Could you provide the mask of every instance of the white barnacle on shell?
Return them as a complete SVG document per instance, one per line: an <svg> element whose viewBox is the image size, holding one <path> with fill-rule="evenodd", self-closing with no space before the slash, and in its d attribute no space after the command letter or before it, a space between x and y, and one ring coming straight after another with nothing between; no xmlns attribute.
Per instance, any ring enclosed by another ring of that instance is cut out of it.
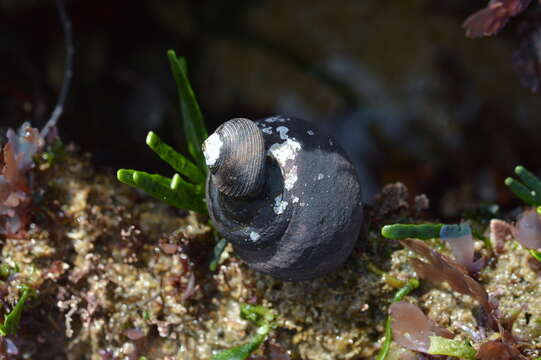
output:
<svg viewBox="0 0 541 360"><path fill-rule="evenodd" d="M282 143L276 143L272 145L269 149L267 154L275 159L281 166L285 166L287 161L295 159L296 155L301 149L302 147L300 143L294 139L289 138Z"/></svg>
<svg viewBox="0 0 541 360"><path fill-rule="evenodd" d="M286 190L291 190L298 179L297 170L297 166L295 165L289 168L284 175L284 186Z"/></svg>
<svg viewBox="0 0 541 360"><path fill-rule="evenodd" d="M307 134L311 136L315 135L314 131L310 130L307 130Z"/></svg>
<svg viewBox="0 0 541 360"><path fill-rule="evenodd" d="M250 239L253 241L255 241L259 240L261 236L260 235L260 234L254 231L251 231L250 235Z"/></svg>
<svg viewBox="0 0 541 360"><path fill-rule="evenodd" d="M288 205L288 202L283 200L281 195L280 195L275 198L275 204L273 207L274 212L278 215L282 214L284 212Z"/></svg>
<svg viewBox="0 0 541 360"><path fill-rule="evenodd" d="M203 151L205 159L207 166L212 167L220 157L220 150L223 145L223 143L218 133L213 133L204 141L203 146Z"/></svg>
<svg viewBox="0 0 541 360"><path fill-rule="evenodd" d="M275 159L279 164L282 169L287 169L283 175L284 177L284 185L287 190L291 190L296 182L298 178L297 173L297 166L292 166L291 168L287 168L286 165L287 161L294 160L297 154L302 148L300 143L293 138L288 137L287 140L282 143L276 143L272 145L269 149L267 154Z"/></svg>

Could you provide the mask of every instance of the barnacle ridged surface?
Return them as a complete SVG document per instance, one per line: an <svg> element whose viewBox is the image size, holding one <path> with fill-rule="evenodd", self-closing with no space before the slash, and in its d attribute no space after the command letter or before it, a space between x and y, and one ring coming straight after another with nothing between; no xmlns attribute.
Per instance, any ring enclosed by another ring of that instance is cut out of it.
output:
<svg viewBox="0 0 541 360"><path fill-rule="evenodd" d="M222 193L229 196L236 197L242 197L257 192L261 187L264 181L265 161L265 143L260 130L255 123L250 120L242 118L237 118L228 121L221 125L209 139L217 135L221 142L218 155L216 160L210 167L214 183ZM209 143L205 142L203 146L206 155L210 149Z"/></svg>

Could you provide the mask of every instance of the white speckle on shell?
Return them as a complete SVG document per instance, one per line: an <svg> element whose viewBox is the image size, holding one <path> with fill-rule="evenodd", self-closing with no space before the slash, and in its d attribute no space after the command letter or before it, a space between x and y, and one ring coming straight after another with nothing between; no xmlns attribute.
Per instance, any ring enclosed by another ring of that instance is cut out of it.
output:
<svg viewBox="0 0 541 360"><path fill-rule="evenodd" d="M273 157L283 168L288 160L293 160L300 149L301 151L301 144L294 139L288 138L285 142L281 143L276 143L271 146L268 151L268 155Z"/></svg>
<svg viewBox="0 0 541 360"><path fill-rule="evenodd" d="M298 152L301 148L301 144L292 138L287 138L287 140L282 143L276 143L271 146L268 151L268 155L274 158L279 164L282 169L288 169L283 175L284 177L284 185L287 190L291 190L298 179L297 172L297 167L293 166L289 169L285 166L288 160L293 160Z"/></svg>
<svg viewBox="0 0 541 360"><path fill-rule="evenodd" d="M274 212L278 215L282 214L284 212L288 205L288 202L283 200L281 195L280 195L275 198L275 204L273 207Z"/></svg>
<svg viewBox="0 0 541 360"><path fill-rule="evenodd" d="M285 140L289 139L289 137L287 134L289 130L287 127L283 126L278 126L276 129L279 134L280 138L280 139Z"/></svg>
<svg viewBox="0 0 541 360"><path fill-rule="evenodd" d="M268 134L272 134L273 130L273 128L269 126L270 127L263 127L261 131L264 133Z"/></svg>
<svg viewBox="0 0 541 360"><path fill-rule="evenodd" d="M322 180L324 177L325 176L321 173L319 173L317 177L317 180Z"/></svg>
<svg viewBox="0 0 541 360"><path fill-rule="evenodd" d="M307 133L308 135L313 136L315 134L314 131L310 130L308 130Z"/></svg>
<svg viewBox="0 0 541 360"><path fill-rule="evenodd" d="M329 145L332 146L334 145L334 141L333 143L332 139L329 138Z"/></svg>
<svg viewBox="0 0 541 360"><path fill-rule="evenodd" d="M252 241L256 241L260 239L260 234L254 231L253 230L250 234L250 238Z"/></svg>
<svg viewBox="0 0 541 360"><path fill-rule="evenodd" d="M217 133L214 133L208 137L204 142L203 147L203 151L205 159L207 166L211 167L215 164L218 159L220 155L220 150L223 145L223 143L220 137Z"/></svg>
<svg viewBox="0 0 541 360"><path fill-rule="evenodd" d="M286 190L291 190L298 179L297 172L297 166L292 166L284 175L284 186Z"/></svg>
<svg viewBox="0 0 541 360"><path fill-rule="evenodd" d="M274 116L264 120L268 123L281 122L281 123L286 122L286 119L281 116Z"/></svg>
<svg viewBox="0 0 541 360"><path fill-rule="evenodd" d="M299 197L295 196L293 196L292 203L297 203L299 201Z"/></svg>

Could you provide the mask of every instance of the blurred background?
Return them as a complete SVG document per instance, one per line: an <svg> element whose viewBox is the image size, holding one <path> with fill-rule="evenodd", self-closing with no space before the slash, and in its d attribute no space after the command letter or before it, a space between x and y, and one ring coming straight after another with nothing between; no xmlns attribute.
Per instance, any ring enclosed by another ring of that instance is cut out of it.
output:
<svg viewBox="0 0 541 360"><path fill-rule="evenodd" d="M59 128L63 141L76 143L82 151L91 153L95 164L106 169L131 168L167 174L171 171L143 144L148 130L154 130L169 143L184 148L179 119L178 101L165 50L172 49L187 58L191 80L210 131L232 117L258 118L278 114L300 117L317 123L340 141L358 168L366 200L370 200L385 182L403 181L413 195L426 192L431 201L431 209L436 216L456 217L479 204L497 202L507 208L518 204L502 182L521 163L537 173L541 170L540 96L531 91L537 81L517 72L517 64L524 66L524 51L537 50L529 36L537 25L540 6L537 1L493 38L467 39L461 25L470 14L487 5L485 0L300 0L159 0L79 0L66 2L76 44L74 78ZM30 120L34 126L43 126L52 111L62 83L65 55L62 29L54 0L0 0L0 126L4 129ZM536 55L527 61L530 76L539 67Z"/></svg>

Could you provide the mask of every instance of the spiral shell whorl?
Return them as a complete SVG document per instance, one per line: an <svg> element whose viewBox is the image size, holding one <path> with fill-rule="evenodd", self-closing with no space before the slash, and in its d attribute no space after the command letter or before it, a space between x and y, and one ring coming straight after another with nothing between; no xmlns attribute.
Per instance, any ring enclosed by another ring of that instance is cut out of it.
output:
<svg viewBox="0 0 541 360"><path fill-rule="evenodd" d="M228 121L221 125L203 144L203 151L212 175L212 181L219 191L225 195L238 198L257 194L261 189L264 183L265 161L265 142L260 130L255 123L248 119L237 118Z"/></svg>
<svg viewBox="0 0 541 360"><path fill-rule="evenodd" d="M236 254L254 270L283 280L294 281L307 280L334 271L346 261L357 241L362 222L361 188L354 168L343 149L331 138L306 121L299 119L275 116L253 122L260 128L265 144L263 155L265 162L264 181L259 192L250 197L236 198L224 195L219 189L213 176L213 166L207 179L206 198L210 218L218 231L233 245Z"/></svg>

